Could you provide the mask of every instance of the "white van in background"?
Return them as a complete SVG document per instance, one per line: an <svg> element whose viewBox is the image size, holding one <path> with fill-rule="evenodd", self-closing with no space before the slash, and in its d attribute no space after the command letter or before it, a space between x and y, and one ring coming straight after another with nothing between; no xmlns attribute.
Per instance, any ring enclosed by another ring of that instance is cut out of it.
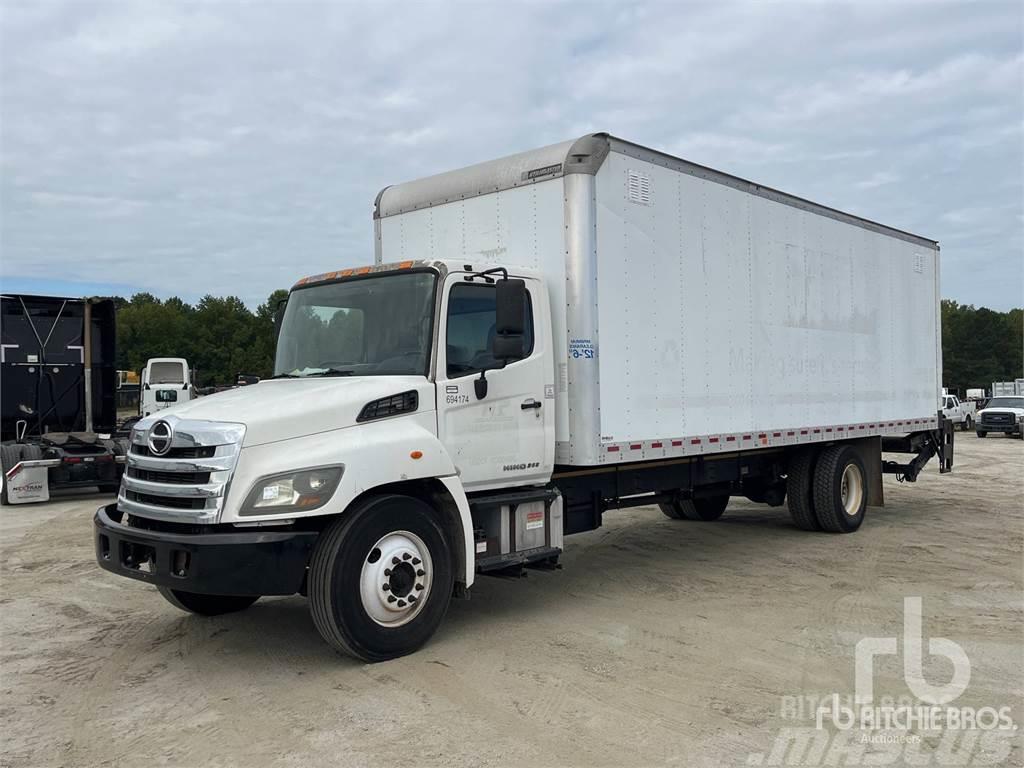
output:
<svg viewBox="0 0 1024 768"><path fill-rule="evenodd" d="M142 375L141 385L140 412L144 418L155 412L193 399L194 395L193 383L187 360L183 358L155 358L148 360Z"/></svg>

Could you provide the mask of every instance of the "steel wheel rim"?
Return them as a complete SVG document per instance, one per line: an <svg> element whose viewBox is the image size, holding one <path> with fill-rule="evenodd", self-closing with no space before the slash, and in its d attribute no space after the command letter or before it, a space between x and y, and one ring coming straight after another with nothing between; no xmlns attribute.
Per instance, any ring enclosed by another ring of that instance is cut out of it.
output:
<svg viewBox="0 0 1024 768"><path fill-rule="evenodd" d="M863 476L859 467L852 463L846 466L843 472L840 490L841 500L846 516L856 517L860 510L864 491Z"/></svg>
<svg viewBox="0 0 1024 768"><path fill-rule="evenodd" d="M420 537L408 531L396 531L387 534L379 539L364 556L360 578L360 596L363 608L374 622L385 627L399 627L414 619L422 609L431 591L433 573L432 562L428 548Z"/></svg>

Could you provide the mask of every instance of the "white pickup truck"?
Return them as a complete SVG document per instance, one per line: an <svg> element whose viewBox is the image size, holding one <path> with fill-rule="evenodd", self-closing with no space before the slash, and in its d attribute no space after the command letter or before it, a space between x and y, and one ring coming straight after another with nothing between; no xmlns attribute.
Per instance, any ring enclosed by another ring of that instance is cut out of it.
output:
<svg viewBox="0 0 1024 768"><path fill-rule="evenodd" d="M978 437L985 438L989 432L998 432L1024 439L1024 396L1000 396L991 398L978 414L976 433Z"/></svg>
<svg viewBox="0 0 1024 768"><path fill-rule="evenodd" d="M942 410L945 417L953 423L954 427L964 431L972 430L977 418L975 402L961 401L956 395L946 394L943 398L943 406Z"/></svg>

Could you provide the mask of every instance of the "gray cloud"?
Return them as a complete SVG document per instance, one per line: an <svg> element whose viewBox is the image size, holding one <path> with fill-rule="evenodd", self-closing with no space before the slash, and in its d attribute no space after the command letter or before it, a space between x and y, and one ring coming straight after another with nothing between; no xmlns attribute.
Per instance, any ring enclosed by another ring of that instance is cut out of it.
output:
<svg viewBox="0 0 1024 768"><path fill-rule="evenodd" d="M6 286L58 276L63 282L129 287L164 295L239 294L251 305L300 276L372 260L371 201L382 186L599 129L942 241L943 293L958 300L1001 308L1023 303L1024 75L1022 17L1018 4L976 3L523 4L175 3L6 3L0 25L0 273Z"/></svg>

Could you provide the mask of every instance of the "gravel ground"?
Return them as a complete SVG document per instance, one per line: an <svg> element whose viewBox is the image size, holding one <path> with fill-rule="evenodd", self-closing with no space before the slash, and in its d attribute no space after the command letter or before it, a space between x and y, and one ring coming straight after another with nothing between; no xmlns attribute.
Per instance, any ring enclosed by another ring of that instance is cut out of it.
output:
<svg viewBox="0 0 1024 768"><path fill-rule="evenodd" d="M797 754L793 733L820 735L806 711L816 697L854 693L854 646L860 638L902 635L904 597L922 596L924 638L946 637L963 647L971 663L970 683L956 707L1010 707L1014 723L1024 722L1022 555L1024 544L1024 444L1018 440L958 434L955 473L940 477L933 463L915 485L886 480L887 507L871 510L861 531L849 536L802 533L791 526L785 511L734 500L724 518L714 523L673 522L651 507L607 514L603 529L569 538L561 572L531 572L525 580L481 578L468 601L455 601L439 633L423 651L404 659L368 666L334 654L318 637L301 598L269 598L240 614L208 619L181 614L144 584L108 575L93 563L91 514L102 498L78 496L42 505L0 509L2 658L2 764L13 766L497 766L744 765L858 763L890 757L888 764L943 764L967 757L990 764L1022 765L1021 731L967 732L956 754L948 741L927 737L887 754L860 743L843 754L834 730L823 732L829 752ZM875 660L875 695L909 696L899 656ZM925 647L924 677L937 686L949 681L954 667Z"/></svg>

